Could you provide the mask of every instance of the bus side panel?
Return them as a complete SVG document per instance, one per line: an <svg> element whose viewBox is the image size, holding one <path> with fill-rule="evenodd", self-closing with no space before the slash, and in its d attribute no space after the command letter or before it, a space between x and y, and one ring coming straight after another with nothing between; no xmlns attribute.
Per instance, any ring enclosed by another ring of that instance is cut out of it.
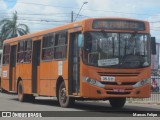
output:
<svg viewBox="0 0 160 120"><path fill-rule="evenodd" d="M24 63L22 64L23 70L21 70L21 77L23 81L24 85L23 83L24 89L24 93L31 94L32 93L31 89L32 91L31 80L31 64L27 63L29 64Z"/></svg>
<svg viewBox="0 0 160 120"><path fill-rule="evenodd" d="M20 63L22 64L17 64L16 69L16 78L19 78L23 81L24 93L28 93L28 94L32 93L31 90L32 86L31 88L31 64Z"/></svg>
<svg viewBox="0 0 160 120"><path fill-rule="evenodd" d="M51 85L50 88L50 92L51 94L49 95L54 96L56 96L56 84L58 77L58 68L57 61L52 61L52 65L50 74L51 76L51 78L54 78L50 81Z"/></svg>
<svg viewBox="0 0 160 120"><path fill-rule="evenodd" d="M2 74L1 78L2 76L1 83L1 88L6 90L9 91L9 67L7 64L6 66L2 66Z"/></svg>
<svg viewBox="0 0 160 120"><path fill-rule="evenodd" d="M63 71L62 69L63 73L63 77L65 80L68 79L68 66L69 68L68 64L68 60L64 60L66 61L63 61L63 69L62 67Z"/></svg>
<svg viewBox="0 0 160 120"><path fill-rule="evenodd" d="M58 61L53 61L53 72L51 73L53 76L54 80L51 80L51 94L52 96L56 96L56 86L57 88L56 84L59 77L62 77L65 83L67 95L68 93L68 61L66 60L62 60L64 61L60 60Z"/></svg>
<svg viewBox="0 0 160 120"><path fill-rule="evenodd" d="M2 83L2 89L3 89L9 92L9 80L4 79L6 80L4 80L3 78L1 85Z"/></svg>
<svg viewBox="0 0 160 120"><path fill-rule="evenodd" d="M68 95L68 61L67 60L65 61L53 61L51 67L52 65L50 75L51 77L50 86L51 84L50 89L50 96L56 96L56 88L57 86L56 85L58 77L61 76L62 77L64 81L66 86L66 91ZM62 65L61 67L59 63L62 63Z"/></svg>
<svg viewBox="0 0 160 120"><path fill-rule="evenodd" d="M53 69L51 69L52 67L52 62L41 62L40 65L40 75L39 90L39 94L41 95L45 95L50 96L51 93L50 92L51 83L50 83L53 78L51 75L52 72L53 74Z"/></svg>
<svg viewBox="0 0 160 120"><path fill-rule="evenodd" d="M40 93L38 94L45 96L50 96L50 80L45 79L41 79L43 80L40 80Z"/></svg>
<svg viewBox="0 0 160 120"><path fill-rule="evenodd" d="M24 70L20 73L22 73L22 77L23 79L27 79L31 80L31 64L23 64L23 68Z"/></svg>
<svg viewBox="0 0 160 120"><path fill-rule="evenodd" d="M17 64L16 67L16 78L20 78L23 79L22 76L23 78L22 74L23 68L22 69L22 64Z"/></svg>
<svg viewBox="0 0 160 120"><path fill-rule="evenodd" d="M25 79L23 79L23 83L24 93L29 94L31 94L32 93L31 88L32 87L31 84L31 80Z"/></svg>
<svg viewBox="0 0 160 120"><path fill-rule="evenodd" d="M56 84L57 80L55 79L53 80L51 80L50 83L51 83L50 96L56 96Z"/></svg>
<svg viewBox="0 0 160 120"><path fill-rule="evenodd" d="M68 66L69 68L68 64L68 60L64 61L63 60L63 65L62 69L63 73L63 78L65 82L66 89L66 93L68 96Z"/></svg>

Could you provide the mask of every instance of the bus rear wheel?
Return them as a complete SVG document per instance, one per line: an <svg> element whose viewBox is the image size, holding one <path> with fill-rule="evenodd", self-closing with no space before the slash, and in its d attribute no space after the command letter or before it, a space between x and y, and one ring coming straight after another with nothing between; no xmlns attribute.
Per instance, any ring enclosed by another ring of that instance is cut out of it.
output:
<svg viewBox="0 0 160 120"><path fill-rule="evenodd" d="M110 105L114 108L121 108L125 105L126 99L127 98L111 98L109 99Z"/></svg>
<svg viewBox="0 0 160 120"><path fill-rule="evenodd" d="M25 101L25 97L26 97L24 93L22 81L21 80L18 84L18 99L20 102L24 102Z"/></svg>
<svg viewBox="0 0 160 120"><path fill-rule="evenodd" d="M71 107L74 103L76 101L72 98L66 95L66 89L65 84L66 83L62 82L59 87L59 89L58 100L61 107Z"/></svg>
<svg viewBox="0 0 160 120"><path fill-rule="evenodd" d="M22 82L21 80L18 84L18 100L21 102L34 102L35 98L32 94L24 94L24 91Z"/></svg>

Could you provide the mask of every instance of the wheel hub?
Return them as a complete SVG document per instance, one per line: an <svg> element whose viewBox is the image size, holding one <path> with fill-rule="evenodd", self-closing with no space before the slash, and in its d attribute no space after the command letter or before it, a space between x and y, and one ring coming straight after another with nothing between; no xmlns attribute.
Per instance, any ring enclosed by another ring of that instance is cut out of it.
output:
<svg viewBox="0 0 160 120"><path fill-rule="evenodd" d="M61 93L60 96L61 101L64 103L65 103L67 98L66 95L66 90L67 89L63 88L60 93Z"/></svg>

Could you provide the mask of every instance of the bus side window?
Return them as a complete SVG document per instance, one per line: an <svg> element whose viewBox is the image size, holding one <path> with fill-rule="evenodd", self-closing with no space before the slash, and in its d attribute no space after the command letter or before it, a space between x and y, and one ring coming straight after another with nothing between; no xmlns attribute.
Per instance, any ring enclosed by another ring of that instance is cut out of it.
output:
<svg viewBox="0 0 160 120"><path fill-rule="evenodd" d="M24 54L24 62L30 63L31 62L32 48L32 41L31 40L27 40L25 41Z"/></svg>
<svg viewBox="0 0 160 120"><path fill-rule="evenodd" d="M42 60L52 60L53 58L53 52L54 38L54 34L51 35L43 37L43 41L42 50Z"/></svg>
<svg viewBox="0 0 160 120"><path fill-rule="evenodd" d="M9 59L10 49L10 45L6 45L4 46L3 57L3 64L9 64Z"/></svg>
<svg viewBox="0 0 160 120"><path fill-rule="evenodd" d="M67 33L65 32L60 32L62 33L57 33L55 37L55 41L54 52L54 59L65 59L67 55Z"/></svg>
<svg viewBox="0 0 160 120"><path fill-rule="evenodd" d="M3 64L9 64L9 57L10 49L10 45L6 45L4 46L3 57Z"/></svg>
<svg viewBox="0 0 160 120"><path fill-rule="evenodd" d="M18 47L17 58L17 63L23 63L24 61L24 41L22 41L18 43Z"/></svg>

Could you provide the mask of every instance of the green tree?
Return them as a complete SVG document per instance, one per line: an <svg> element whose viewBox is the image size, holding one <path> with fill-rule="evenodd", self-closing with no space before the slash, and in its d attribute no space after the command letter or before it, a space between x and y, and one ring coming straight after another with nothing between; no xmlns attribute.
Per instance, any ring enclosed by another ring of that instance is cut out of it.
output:
<svg viewBox="0 0 160 120"><path fill-rule="evenodd" d="M18 23L18 19L17 12L14 12L13 15L12 19L4 19L0 21L0 28L1 26L0 35L0 39L2 43L5 39L13 38L19 36L24 35L28 33L29 33L29 28L28 26L24 24L20 24Z"/></svg>

